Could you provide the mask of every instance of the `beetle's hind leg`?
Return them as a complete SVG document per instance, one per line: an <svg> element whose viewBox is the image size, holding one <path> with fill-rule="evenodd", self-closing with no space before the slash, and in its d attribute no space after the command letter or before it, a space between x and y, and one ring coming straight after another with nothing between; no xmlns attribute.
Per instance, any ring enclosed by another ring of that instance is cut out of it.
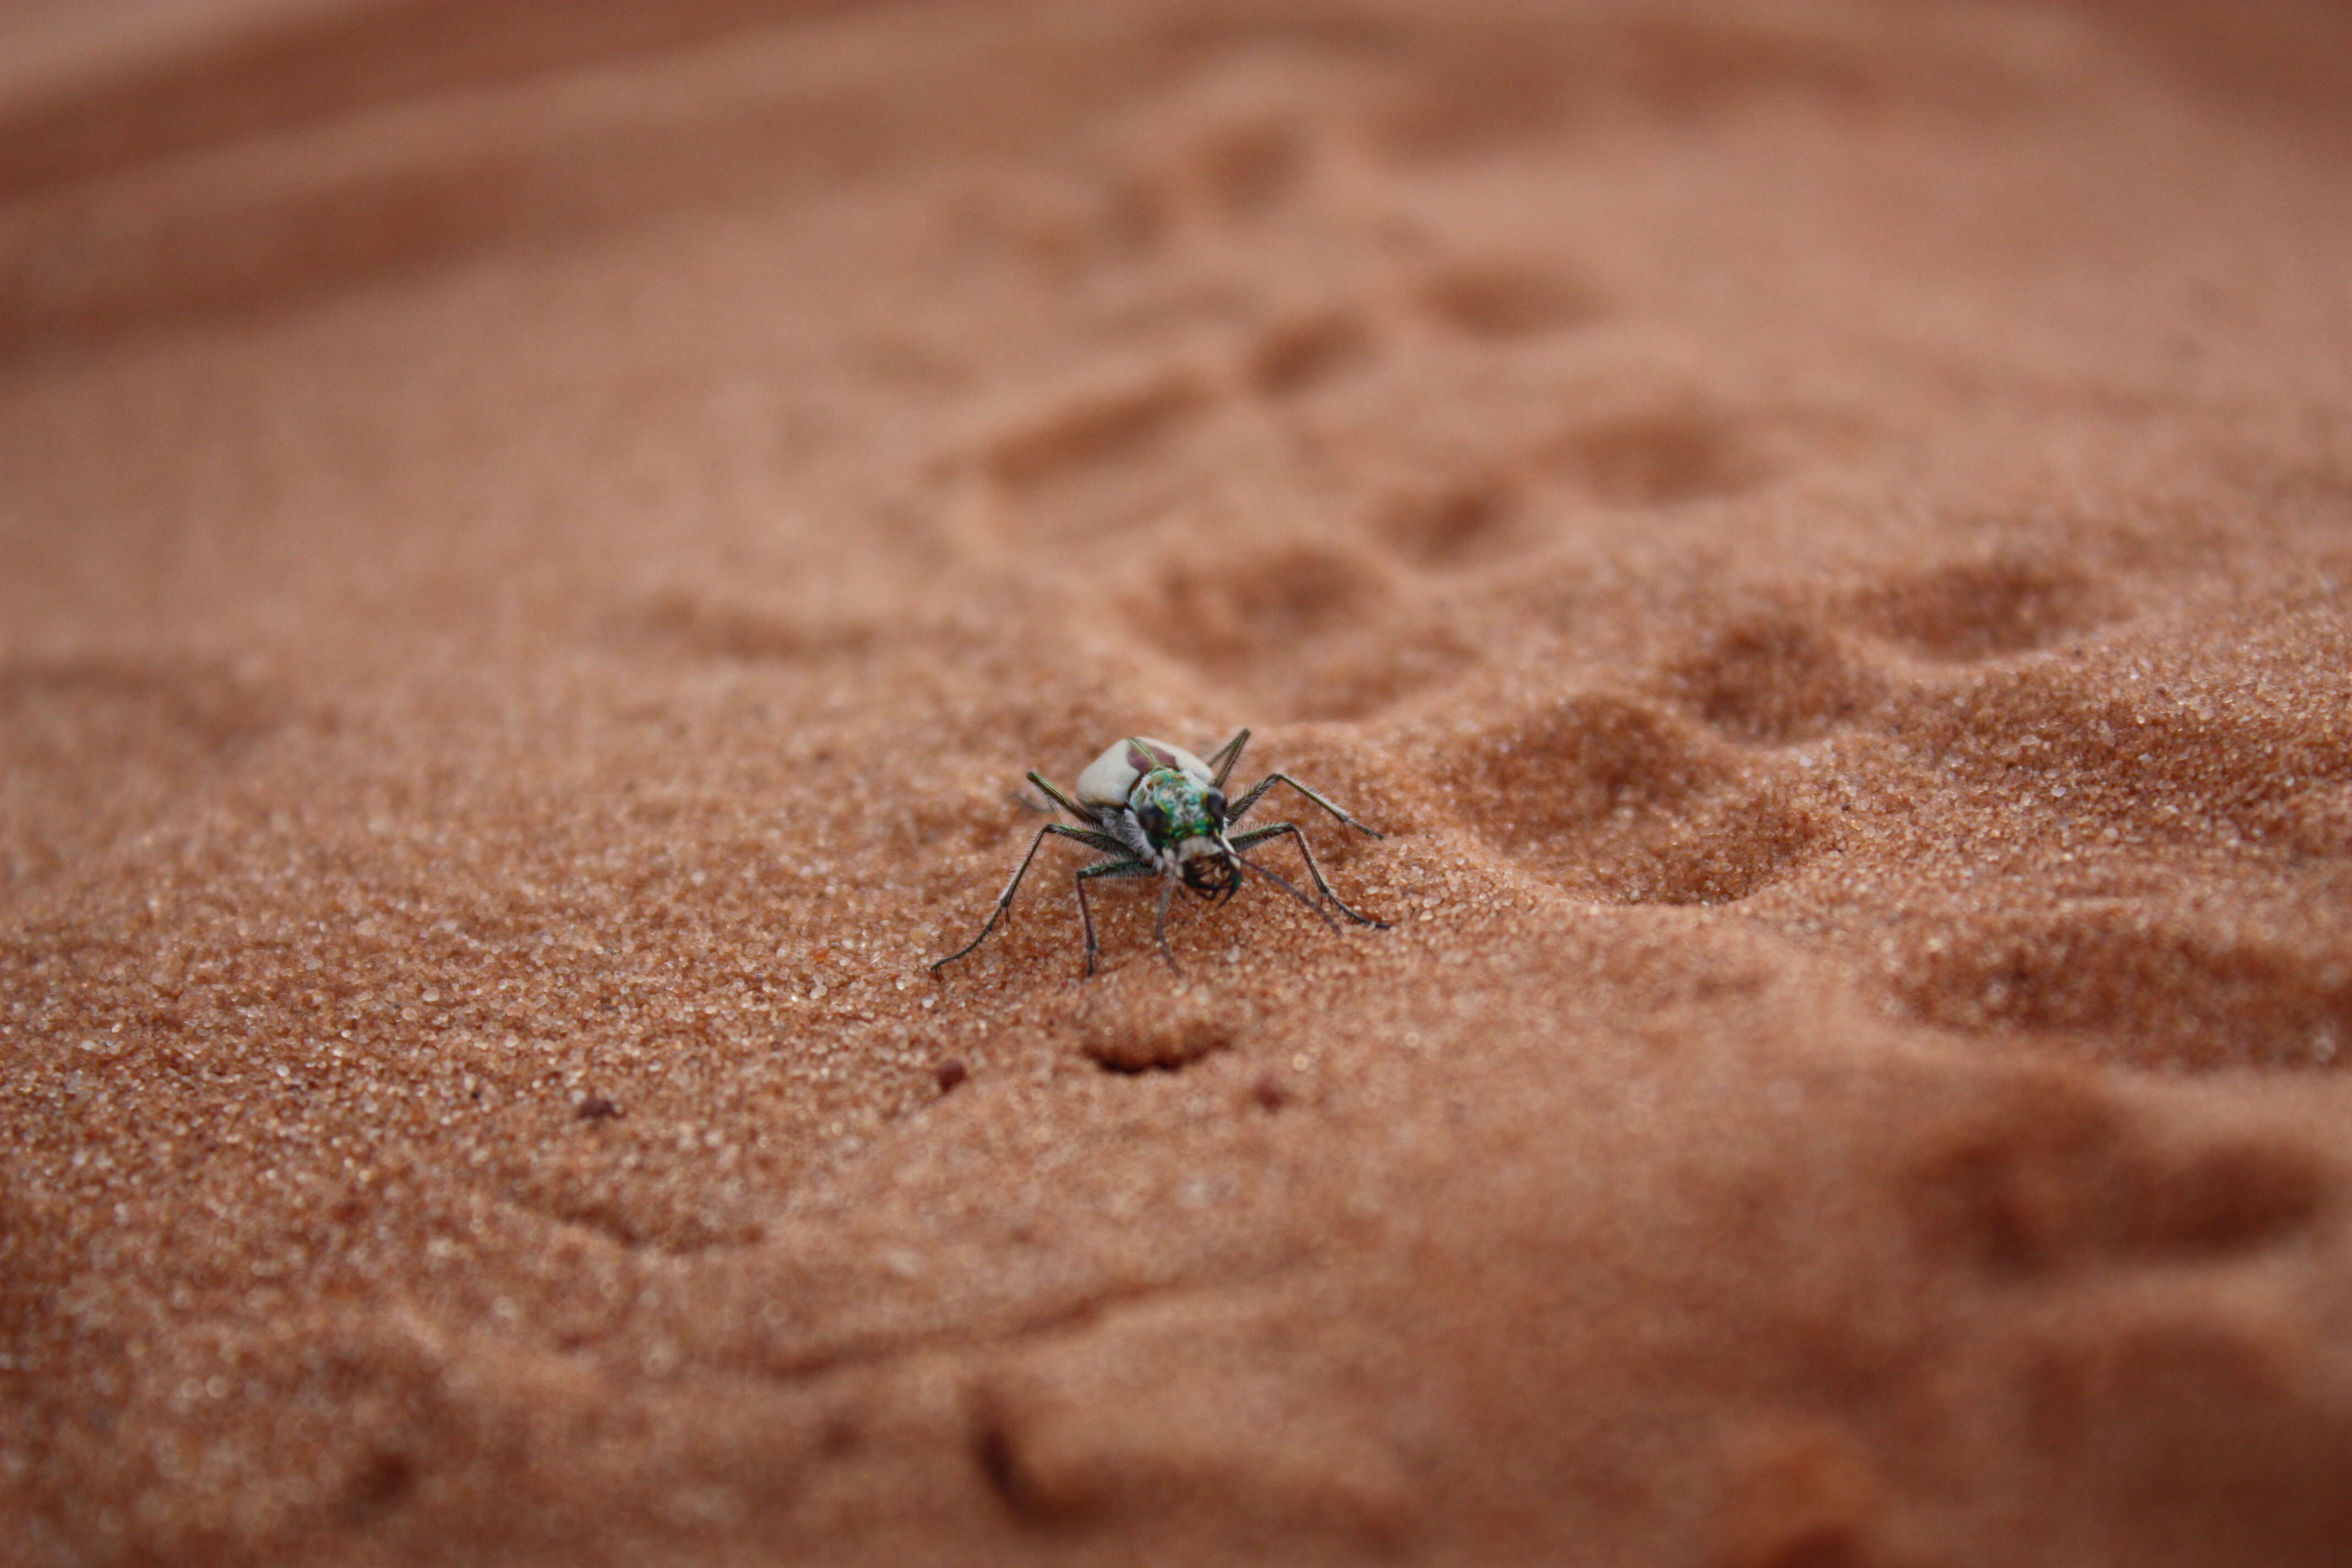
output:
<svg viewBox="0 0 2352 1568"><path fill-rule="evenodd" d="M1251 731L1244 727L1218 751L1205 760L1215 786L1222 790L1232 770L1237 763L1251 736Z"/></svg>
<svg viewBox="0 0 2352 1568"><path fill-rule="evenodd" d="M1387 922L1363 914L1347 904L1329 886L1312 854L1307 837L1295 823L1285 822L1249 831L1229 840L1237 853L1285 835L1290 836L1297 845L1315 888L1347 917L1357 923L1375 929L1388 929Z"/></svg>
<svg viewBox="0 0 2352 1568"><path fill-rule="evenodd" d="M1091 826L1100 821L1096 812L1082 805L1047 779L1039 772L1033 769L1026 775L1028 782L1039 789L1055 805L1077 820ZM1118 853L1127 853L1123 845Z"/></svg>

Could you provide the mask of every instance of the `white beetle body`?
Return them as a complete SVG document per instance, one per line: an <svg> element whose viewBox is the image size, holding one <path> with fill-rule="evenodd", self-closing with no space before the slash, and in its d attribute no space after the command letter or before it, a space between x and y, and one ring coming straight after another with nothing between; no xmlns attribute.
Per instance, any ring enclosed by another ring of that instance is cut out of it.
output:
<svg viewBox="0 0 2352 1568"><path fill-rule="evenodd" d="M1173 767L1204 785L1214 784L1214 775L1205 762L1184 749L1146 737L1130 737L1108 749L1079 774L1075 794L1082 804L1096 807L1126 808L1137 783L1147 773L1157 769Z"/></svg>

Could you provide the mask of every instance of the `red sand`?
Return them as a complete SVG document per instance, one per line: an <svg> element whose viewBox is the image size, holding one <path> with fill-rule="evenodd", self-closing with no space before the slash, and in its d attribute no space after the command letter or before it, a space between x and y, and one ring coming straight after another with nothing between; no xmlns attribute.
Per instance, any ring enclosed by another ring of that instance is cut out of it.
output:
<svg viewBox="0 0 2352 1568"><path fill-rule="evenodd" d="M1138 4L499 7L402 3L19 8L0 33L0 1560L14 1563L960 1562L1852 1565L2352 1563L2352 16L2331 5ZM1104 888L1106 973L1081 982L1067 848L1049 852L1002 935L935 982L927 963L968 938L1038 821L1007 795L1137 731L1205 749L1252 725L1251 765L1295 771L1390 832L1377 844L1306 824L1339 889L1395 928L1334 935L1265 888L1177 915L1178 980L1151 952L1148 889Z"/></svg>

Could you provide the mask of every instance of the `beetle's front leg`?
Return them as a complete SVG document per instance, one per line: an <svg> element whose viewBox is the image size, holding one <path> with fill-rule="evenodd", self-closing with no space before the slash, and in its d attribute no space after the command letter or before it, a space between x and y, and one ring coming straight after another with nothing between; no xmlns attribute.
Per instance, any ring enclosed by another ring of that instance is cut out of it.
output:
<svg viewBox="0 0 2352 1568"><path fill-rule="evenodd" d="M1255 829L1234 837L1231 841L1237 852L1286 835L1296 841L1316 889L1342 912L1357 923L1376 929L1388 929L1387 922L1365 915L1349 906L1329 886L1312 854L1305 836L1295 823L1284 822Z"/></svg>
<svg viewBox="0 0 2352 1568"><path fill-rule="evenodd" d="M1311 788L1283 773L1276 772L1267 775L1233 804L1227 813L1226 821L1229 826L1238 822L1253 809L1263 796L1277 783L1286 784L1337 819L1377 839L1386 836L1368 826Z"/></svg>
<svg viewBox="0 0 2352 1568"><path fill-rule="evenodd" d="M1097 935L1091 919L1086 883L1095 879L1120 879L1159 874L1156 867L1142 861L1130 858L1101 862L1080 868L1075 877L1085 941L1085 976L1090 978L1095 972L1097 948Z"/></svg>

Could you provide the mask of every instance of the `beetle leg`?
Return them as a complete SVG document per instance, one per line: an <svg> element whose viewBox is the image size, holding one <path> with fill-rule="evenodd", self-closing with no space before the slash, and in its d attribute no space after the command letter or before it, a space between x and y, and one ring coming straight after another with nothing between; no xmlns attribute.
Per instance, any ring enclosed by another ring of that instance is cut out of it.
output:
<svg viewBox="0 0 2352 1568"><path fill-rule="evenodd" d="M1213 773L1214 785L1222 790L1230 773L1238 761L1251 735L1248 728L1244 728L1207 760L1207 765Z"/></svg>
<svg viewBox="0 0 2352 1568"><path fill-rule="evenodd" d="M1284 822L1248 832L1228 840L1237 853L1286 834L1291 836L1299 848L1315 887L1342 912L1357 923L1378 929L1387 929L1387 923L1355 910L1336 894L1323 876L1302 831L1293 823ZM1262 875L1269 874L1258 868Z"/></svg>
<svg viewBox="0 0 2352 1568"><path fill-rule="evenodd" d="M1055 823L1041 827L978 935L962 948L934 963L931 967L935 974L945 965L971 952L988 937L1009 907L1035 855L1049 835L1075 839L1106 854L1125 858L1129 853L1124 845L1109 835Z"/></svg>
<svg viewBox="0 0 2352 1568"><path fill-rule="evenodd" d="M1337 819L1375 838L1385 837L1384 834L1369 826L1309 787L1285 773L1277 772L1268 774L1229 807L1226 819L1228 825L1237 822L1250 811L1273 785L1278 783L1287 784Z"/></svg>
<svg viewBox="0 0 2352 1568"><path fill-rule="evenodd" d="M1171 872L1163 875L1163 889L1159 901L1155 921L1155 936L1164 960L1168 964L1171 972L1181 976L1182 972L1174 959L1167 939L1167 920L1177 884L1177 877Z"/></svg>
<svg viewBox="0 0 2352 1568"><path fill-rule="evenodd" d="M1096 966L1097 939L1091 918L1086 884L1092 879L1116 879L1160 874L1157 868L1147 862L1130 858L1100 862L1080 868L1075 877L1085 939L1086 975L1091 977ZM1163 894L1161 908L1162 936L1161 944L1165 951L1164 927L1166 899Z"/></svg>
<svg viewBox="0 0 2352 1568"><path fill-rule="evenodd" d="M1271 883L1313 913L1336 933L1338 930L1338 923L1322 905L1311 900L1288 880L1268 868L1249 859L1236 851L1234 858L1235 863L1258 877Z"/></svg>
<svg viewBox="0 0 2352 1568"><path fill-rule="evenodd" d="M1064 810L1081 822L1093 826L1099 819L1095 812L1080 804L1045 778L1037 770L1031 770L1027 774L1027 779Z"/></svg>

